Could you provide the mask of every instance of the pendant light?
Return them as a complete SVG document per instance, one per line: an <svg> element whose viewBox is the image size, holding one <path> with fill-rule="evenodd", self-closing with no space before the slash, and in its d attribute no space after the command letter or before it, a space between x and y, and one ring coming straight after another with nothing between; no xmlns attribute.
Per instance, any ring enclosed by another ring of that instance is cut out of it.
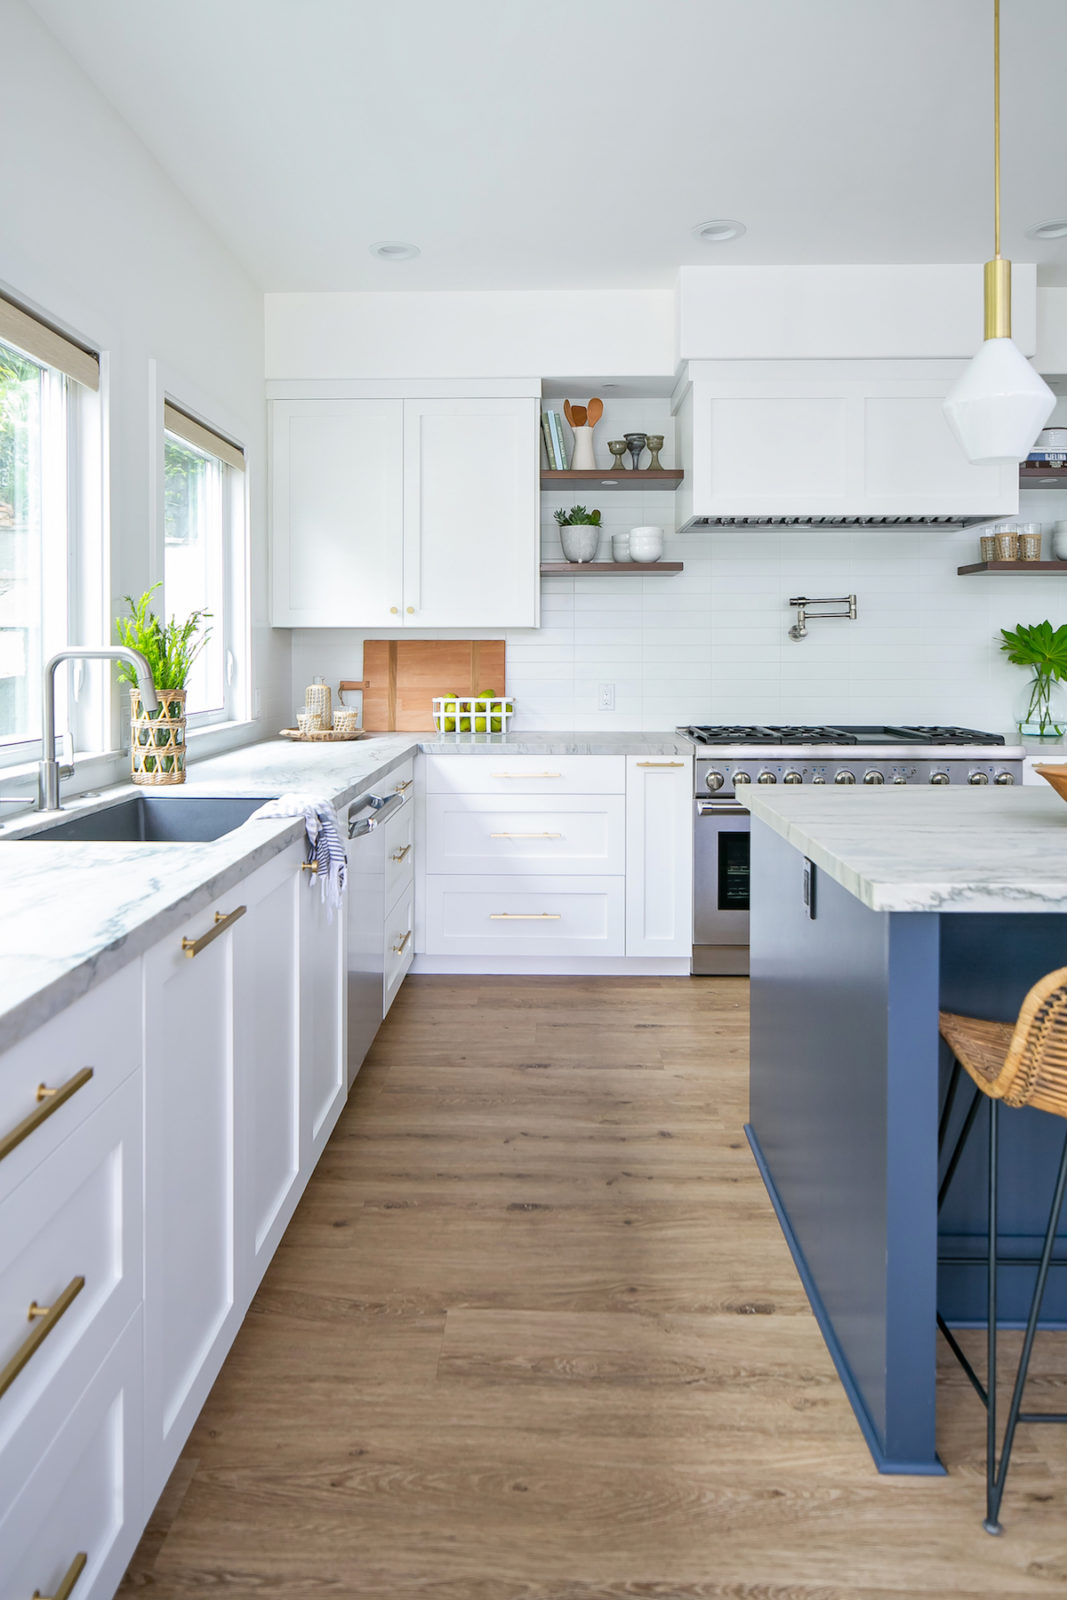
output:
<svg viewBox="0 0 1067 1600"><path fill-rule="evenodd" d="M1000 0L994 0L994 140L995 256L984 265L984 342L962 375L951 388L943 404L945 417L970 461L975 464L1013 465L1026 458L1055 404L1055 395L1011 339L1011 262L1000 255Z"/></svg>

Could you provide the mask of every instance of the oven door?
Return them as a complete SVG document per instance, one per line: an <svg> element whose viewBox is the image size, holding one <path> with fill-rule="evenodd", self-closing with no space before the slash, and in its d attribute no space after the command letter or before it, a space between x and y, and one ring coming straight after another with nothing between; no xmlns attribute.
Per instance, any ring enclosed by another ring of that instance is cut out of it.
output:
<svg viewBox="0 0 1067 1600"><path fill-rule="evenodd" d="M750 812L732 800L697 798L695 822L694 973L742 973L748 970L747 950L749 935Z"/></svg>

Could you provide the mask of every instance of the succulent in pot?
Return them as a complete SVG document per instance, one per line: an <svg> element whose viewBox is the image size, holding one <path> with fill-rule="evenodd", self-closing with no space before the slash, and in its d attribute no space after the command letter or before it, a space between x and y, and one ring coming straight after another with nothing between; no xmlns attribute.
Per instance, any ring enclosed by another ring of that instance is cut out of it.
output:
<svg viewBox="0 0 1067 1600"><path fill-rule="evenodd" d="M191 670L208 641L211 630L203 624L211 614L205 610L192 612L182 623L174 617L165 624L151 608L152 596L161 586L158 582L136 599L125 596L131 615L115 619L119 642L140 652L149 664L159 703L157 711L149 712L143 705L134 668L121 662L118 678L131 686L131 778L136 783L150 785L178 784L185 781L186 739L186 693Z"/></svg>
<svg viewBox="0 0 1067 1600"><path fill-rule="evenodd" d="M560 528L560 538L564 556L567 561L579 563L591 562L595 558L599 544L601 529L601 514L599 510L588 511L584 506L573 506L570 510L558 509L554 512L555 519Z"/></svg>

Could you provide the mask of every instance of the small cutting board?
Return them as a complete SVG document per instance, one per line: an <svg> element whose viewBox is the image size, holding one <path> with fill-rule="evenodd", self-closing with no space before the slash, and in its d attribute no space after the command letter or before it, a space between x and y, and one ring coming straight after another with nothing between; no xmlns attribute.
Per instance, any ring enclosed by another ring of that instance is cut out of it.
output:
<svg viewBox="0 0 1067 1600"><path fill-rule="evenodd" d="M408 733L433 729L432 699L438 695L506 694L506 646L504 640L365 640L363 663L363 728L370 732L403 731Z"/></svg>

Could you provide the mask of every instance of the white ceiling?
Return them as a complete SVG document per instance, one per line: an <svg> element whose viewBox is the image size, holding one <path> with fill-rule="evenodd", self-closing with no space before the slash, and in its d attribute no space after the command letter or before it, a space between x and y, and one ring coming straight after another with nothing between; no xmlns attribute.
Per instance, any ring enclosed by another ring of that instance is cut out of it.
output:
<svg viewBox="0 0 1067 1600"><path fill-rule="evenodd" d="M265 290L669 287L679 264L978 261L992 254L992 0L480 0L28 0ZM1065 22L1064 0L1003 0L1004 252L1045 264L1041 281L1067 283L1067 240L1037 245L1022 235L1030 224L1067 214L1067 113L1059 38ZM701 245L689 234L693 224L722 215L743 220L749 232L729 245ZM369 244L386 238L415 242L423 252L414 262L385 264L370 257Z"/></svg>

